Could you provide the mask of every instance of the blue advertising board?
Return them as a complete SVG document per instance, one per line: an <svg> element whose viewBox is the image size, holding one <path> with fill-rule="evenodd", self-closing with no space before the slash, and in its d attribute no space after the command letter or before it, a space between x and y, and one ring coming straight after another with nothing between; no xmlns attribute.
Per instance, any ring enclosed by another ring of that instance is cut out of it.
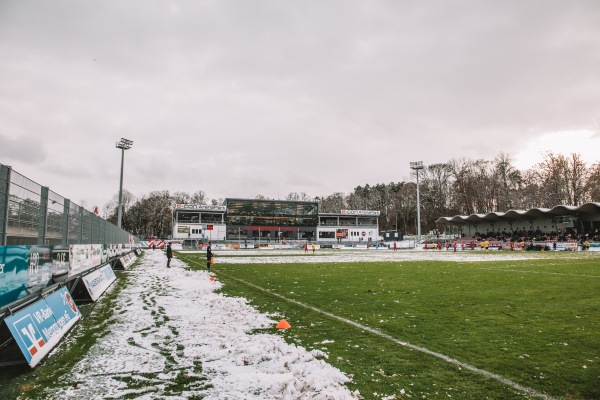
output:
<svg viewBox="0 0 600 400"><path fill-rule="evenodd" d="M42 299L10 316L5 319L5 323L12 335L29 365L34 368L41 360L60 340L69 329L79 320L81 315L70 294L66 288L61 288L44 299Z"/></svg>
<svg viewBox="0 0 600 400"><path fill-rule="evenodd" d="M27 295L29 251L28 246L0 246L0 307L15 301Z"/></svg>
<svg viewBox="0 0 600 400"><path fill-rule="evenodd" d="M80 275L123 253L125 248L121 245L114 245L88 244L86 245L52 246L25 245L21 246L0 246L0 308L8 305L31 294L38 293L53 283L65 282L75 276ZM131 254L121 260L125 269L133 262Z"/></svg>
<svg viewBox="0 0 600 400"><path fill-rule="evenodd" d="M22 298L30 294L39 292L51 284L55 274L64 274L68 269L68 258L62 262L59 261L65 258L64 253L57 252L55 260L53 256L53 247L49 246L0 246L0 307L4 306Z"/></svg>

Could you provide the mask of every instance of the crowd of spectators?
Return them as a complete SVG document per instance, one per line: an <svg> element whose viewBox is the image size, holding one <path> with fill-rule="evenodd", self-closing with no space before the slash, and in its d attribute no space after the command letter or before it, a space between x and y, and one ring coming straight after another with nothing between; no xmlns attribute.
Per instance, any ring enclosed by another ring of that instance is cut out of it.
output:
<svg viewBox="0 0 600 400"><path fill-rule="evenodd" d="M585 242L600 242L600 229L593 230L595 231L578 233L572 229L568 229L563 232L549 232L545 233L539 230L517 230L513 232L490 232L484 233L476 232L474 238L478 242L484 241L509 243L510 242L567 242L573 242L582 244Z"/></svg>

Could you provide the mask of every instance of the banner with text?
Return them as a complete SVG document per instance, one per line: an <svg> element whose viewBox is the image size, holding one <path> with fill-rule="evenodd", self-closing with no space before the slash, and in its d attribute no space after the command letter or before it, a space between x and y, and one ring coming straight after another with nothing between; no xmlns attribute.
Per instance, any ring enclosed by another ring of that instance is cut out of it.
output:
<svg viewBox="0 0 600 400"><path fill-rule="evenodd" d="M106 265L102 267L83 277L83 281L90 296L92 301L96 301L116 279L116 276L110 265Z"/></svg>
<svg viewBox="0 0 600 400"><path fill-rule="evenodd" d="M53 272L53 267L52 248L49 246L0 246L0 307L11 303L32 293L38 292L46 287L52 282Z"/></svg>
<svg viewBox="0 0 600 400"><path fill-rule="evenodd" d="M103 256L103 245L99 244L87 244L83 245L70 245L70 267L69 274L70 276L78 274L101 264Z"/></svg>
<svg viewBox="0 0 600 400"><path fill-rule="evenodd" d="M5 322L12 335L29 365L33 368L60 340L69 329L80 319L81 315L68 290L63 287L50 295L6 318Z"/></svg>

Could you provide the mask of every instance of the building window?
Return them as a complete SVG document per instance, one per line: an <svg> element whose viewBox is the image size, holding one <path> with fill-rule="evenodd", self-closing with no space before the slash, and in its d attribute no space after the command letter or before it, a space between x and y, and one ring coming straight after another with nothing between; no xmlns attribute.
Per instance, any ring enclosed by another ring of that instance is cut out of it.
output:
<svg viewBox="0 0 600 400"><path fill-rule="evenodd" d="M199 220L199 213L197 212L184 212L180 211L178 212L177 213L177 222L188 223L197 223Z"/></svg>
<svg viewBox="0 0 600 400"><path fill-rule="evenodd" d="M303 202L259 200L227 199L226 208L227 206L226 223L228 225L269 226L282 227L316 227L318 223L317 203L313 202Z"/></svg>
<svg viewBox="0 0 600 400"><path fill-rule="evenodd" d="M322 239L335 239L335 232L325 231L319 231L319 238Z"/></svg>

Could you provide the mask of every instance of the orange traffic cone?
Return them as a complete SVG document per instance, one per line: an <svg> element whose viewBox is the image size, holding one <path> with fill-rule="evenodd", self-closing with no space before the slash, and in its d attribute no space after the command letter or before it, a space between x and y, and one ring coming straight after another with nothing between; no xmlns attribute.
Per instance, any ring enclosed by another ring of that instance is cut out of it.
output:
<svg viewBox="0 0 600 400"><path fill-rule="evenodd" d="M276 326L277 329L287 329L291 328L291 325L284 319L282 319Z"/></svg>

